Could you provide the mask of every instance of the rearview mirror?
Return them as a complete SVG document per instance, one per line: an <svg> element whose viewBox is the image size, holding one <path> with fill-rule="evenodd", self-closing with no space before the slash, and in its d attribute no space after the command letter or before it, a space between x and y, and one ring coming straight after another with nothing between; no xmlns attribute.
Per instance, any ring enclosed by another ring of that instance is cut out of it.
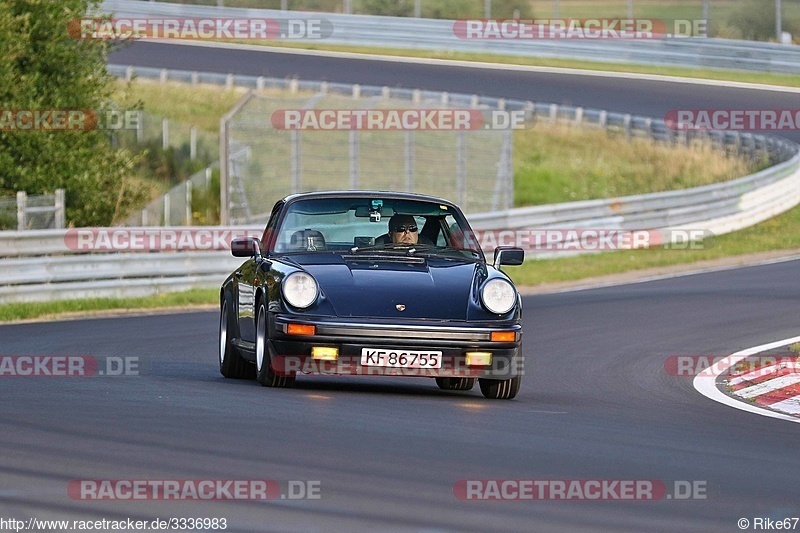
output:
<svg viewBox="0 0 800 533"><path fill-rule="evenodd" d="M236 238L231 241L231 252L234 257L259 257L261 253L259 240L253 237L242 237L240 238Z"/></svg>
<svg viewBox="0 0 800 533"><path fill-rule="evenodd" d="M499 246L495 249L494 254L493 267L498 268L503 265L514 266L518 266L523 264L525 255L523 248Z"/></svg>

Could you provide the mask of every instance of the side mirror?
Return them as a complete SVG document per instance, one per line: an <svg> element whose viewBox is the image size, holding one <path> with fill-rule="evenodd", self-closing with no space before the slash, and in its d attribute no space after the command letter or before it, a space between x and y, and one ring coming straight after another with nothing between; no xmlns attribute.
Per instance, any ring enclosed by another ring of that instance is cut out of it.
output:
<svg viewBox="0 0 800 533"><path fill-rule="evenodd" d="M514 247L500 246L495 249L494 254L493 267L498 268L503 265L514 266L522 265L524 260L525 254L523 248Z"/></svg>
<svg viewBox="0 0 800 533"><path fill-rule="evenodd" d="M240 238L236 238L231 241L231 252L234 257L260 257L261 255L259 240L253 237L242 237Z"/></svg>

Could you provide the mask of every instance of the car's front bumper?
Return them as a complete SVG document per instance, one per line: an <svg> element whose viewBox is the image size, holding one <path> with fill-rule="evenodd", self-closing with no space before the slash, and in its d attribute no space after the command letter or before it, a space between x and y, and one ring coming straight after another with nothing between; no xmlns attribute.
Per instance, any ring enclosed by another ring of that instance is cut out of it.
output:
<svg viewBox="0 0 800 533"><path fill-rule="evenodd" d="M507 379L522 373L521 337L523 328L517 322L483 323L469 324L464 322L420 320L395 323L378 320L367 322L363 319L299 318L295 316L273 314L270 321L269 346L272 368L277 373L299 373L353 375L373 375L439 377L474 377L498 379ZM441 368L414 368L362 365L362 351L372 349L427 351L441 352ZM314 347L337 348L338 355L334 360L314 359L311 352ZM467 353L491 353L491 365L467 365ZM315 331L313 335L288 334L289 324L314 325ZM491 341L491 334L498 331L513 332L513 341Z"/></svg>

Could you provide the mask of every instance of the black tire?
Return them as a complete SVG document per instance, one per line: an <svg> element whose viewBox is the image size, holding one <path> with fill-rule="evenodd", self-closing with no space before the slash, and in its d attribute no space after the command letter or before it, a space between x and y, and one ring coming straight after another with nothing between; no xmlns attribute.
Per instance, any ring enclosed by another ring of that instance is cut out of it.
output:
<svg viewBox="0 0 800 533"><path fill-rule="evenodd" d="M447 390L467 391L473 389L477 378L461 378L445 377L439 378L435 378L437 384L440 389Z"/></svg>
<svg viewBox="0 0 800 533"><path fill-rule="evenodd" d="M295 381L295 374L280 376L274 372L271 366L269 351L266 345L266 308L262 299L258 304L256 316L256 378L258 382L267 387L279 387L283 388L293 386Z"/></svg>
<svg viewBox="0 0 800 533"><path fill-rule="evenodd" d="M517 394L520 387L521 379L521 374L512 378L504 380L485 379L483 378L479 379L479 383L482 394L487 398L492 399L513 399Z"/></svg>
<svg viewBox="0 0 800 533"><path fill-rule="evenodd" d="M220 372L224 377L234 379L253 379L255 376L255 370L254 366L245 360L239 355L231 344L230 317L227 299L224 299L222 304L220 314L219 342L218 355Z"/></svg>

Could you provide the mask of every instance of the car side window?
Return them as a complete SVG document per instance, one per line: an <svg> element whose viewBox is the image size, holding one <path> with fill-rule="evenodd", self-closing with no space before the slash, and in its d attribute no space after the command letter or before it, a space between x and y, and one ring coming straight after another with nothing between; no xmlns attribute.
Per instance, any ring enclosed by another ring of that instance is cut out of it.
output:
<svg viewBox="0 0 800 533"><path fill-rule="evenodd" d="M261 245L262 251L269 250L274 246L274 236L275 238L274 230L277 223L277 219L281 209L283 206L283 202L278 202L274 207L261 238Z"/></svg>

